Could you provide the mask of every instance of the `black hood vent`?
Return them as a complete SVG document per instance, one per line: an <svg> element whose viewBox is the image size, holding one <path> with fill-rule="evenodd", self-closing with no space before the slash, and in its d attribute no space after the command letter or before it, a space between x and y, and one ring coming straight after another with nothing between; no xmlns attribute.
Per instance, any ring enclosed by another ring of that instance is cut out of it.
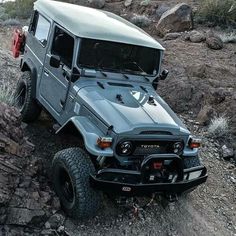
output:
<svg viewBox="0 0 236 236"><path fill-rule="evenodd" d="M143 131L139 134L143 134L156 135L172 135L172 133L167 131Z"/></svg>

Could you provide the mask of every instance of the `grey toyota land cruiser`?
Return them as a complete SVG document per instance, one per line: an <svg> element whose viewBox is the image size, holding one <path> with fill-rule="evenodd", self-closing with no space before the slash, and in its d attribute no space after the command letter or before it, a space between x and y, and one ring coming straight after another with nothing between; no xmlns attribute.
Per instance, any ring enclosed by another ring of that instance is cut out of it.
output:
<svg viewBox="0 0 236 236"><path fill-rule="evenodd" d="M18 83L15 95L15 104L21 112L23 122L32 122L38 118L42 109L47 110L58 124L57 134L66 130L77 130L83 140L84 148L69 148L56 153L52 163L52 177L55 189L60 199L62 207L69 216L76 218L90 217L96 213L101 203L102 192L114 196L130 197L161 195L172 200L182 193L190 191L206 181L207 177L206 168L200 164L198 156L198 149L200 145L200 140L192 136L186 127L166 103L156 92L158 81L165 79L168 74L167 70L160 71L164 48L155 40L142 30L119 16L108 12L61 2L48 0L39 0L35 2L31 22L22 42L21 70L23 74Z"/></svg>

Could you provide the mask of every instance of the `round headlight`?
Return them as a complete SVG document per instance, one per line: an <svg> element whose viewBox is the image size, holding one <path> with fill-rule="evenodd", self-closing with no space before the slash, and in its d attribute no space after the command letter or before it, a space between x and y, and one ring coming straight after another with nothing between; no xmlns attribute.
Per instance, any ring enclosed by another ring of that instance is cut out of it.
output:
<svg viewBox="0 0 236 236"><path fill-rule="evenodd" d="M182 142L175 142L173 145L173 152L178 155L180 155L182 152L184 147Z"/></svg>
<svg viewBox="0 0 236 236"><path fill-rule="evenodd" d="M118 150L117 150L119 155L127 156L131 154L132 154L133 150L133 146L132 142L128 141L127 141L120 143L118 146Z"/></svg>

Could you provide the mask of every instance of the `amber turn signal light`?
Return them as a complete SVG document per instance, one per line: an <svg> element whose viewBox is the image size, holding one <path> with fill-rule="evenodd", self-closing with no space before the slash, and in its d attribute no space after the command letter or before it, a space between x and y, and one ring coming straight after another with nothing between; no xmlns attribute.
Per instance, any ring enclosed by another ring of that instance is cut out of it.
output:
<svg viewBox="0 0 236 236"><path fill-rule="evenodd" d="M112 138L110 137L99 137L97 140L97 144L101 149L105 149L106 148L111 147L112 143Z"/></svg>
<svg viewBox="0 0 236 236"><path fill-rule="evenodd" d="M198 148L201 146L201 139L195 138L191 138L189 142L189 146L191 149Z"/></svg>

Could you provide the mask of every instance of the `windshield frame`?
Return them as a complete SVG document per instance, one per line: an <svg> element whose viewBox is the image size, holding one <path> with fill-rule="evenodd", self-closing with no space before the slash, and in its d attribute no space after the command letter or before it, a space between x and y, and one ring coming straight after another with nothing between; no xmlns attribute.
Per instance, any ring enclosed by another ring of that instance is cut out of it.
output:
<svg viewBox="0 0 236 236"><path fill-rule="evenodd" d="M155 78L159 75L160 71L161 64L163 52L163 50L148 47L139 45L131 44L126 44L131 46L136 46L153 49L158 51L158 55L156 58L155 62L155 66L156 74L152 74L144 73L140 70L134 71L128 69L122 70L124 69L114 68L110 68L93 66L85 65L79 63L79 62L81 55L81 46L84 40L94 40L111 43L125 44L125 43L118 42L114 41L109 41L96 39L84 38L79 38L79 44L77 48L77 52L76 65L80 70L86 69L90 70L92 69L96 71L101 71L101 70L108 73L114 73L121 74L119 73L130 75L144 77ZM136 67L140 66L137 62L135 62L138 66ZM130 61L131 63L133 62L131 61Z"/></svg>

